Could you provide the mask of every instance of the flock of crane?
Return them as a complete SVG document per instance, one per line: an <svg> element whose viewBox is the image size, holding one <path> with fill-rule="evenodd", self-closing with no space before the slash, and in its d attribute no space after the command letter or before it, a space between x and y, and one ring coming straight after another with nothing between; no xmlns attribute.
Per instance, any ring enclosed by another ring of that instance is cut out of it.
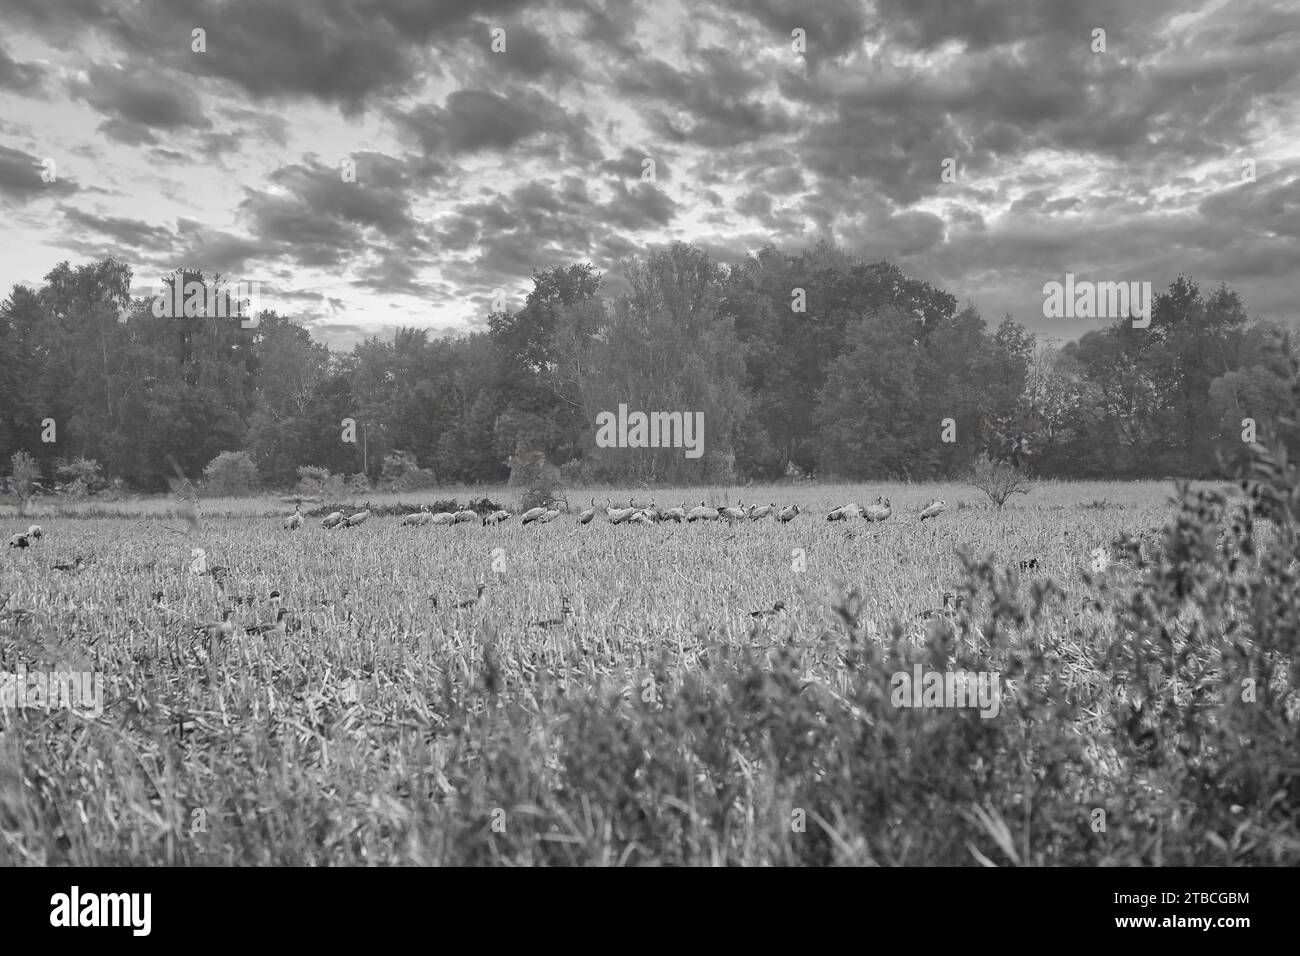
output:
<svg viewBox="0 0 1300 956"><path fill-rule="evenodd" d="M610 524L633 524L652 525L660 522L693 523L697 521L758 521L773 517L781 523L789 522L802 513L798 503L778 508L775 502L764 505L745 505L740 499L735 506L715 508L702 501L699 506L689 508L685 501L678 507L660 509L653 500L648 507L638 507L631 498L626 508L616 508L610 498L602 509L592 497L590 507L576 516L579 524L589 524L601 513ZM484 526L498 525L515 516L509 510L498 510L484 516L473 510L430 512L426 505L420 511L404 516L400 522L402 526L451 525L478 521ZM878 496L875 502L865 506L852 502L835 508L826 515L828 522L862 518L869 522L885 522L894 514L889 499ZM370 501L352 515L338 509L321 518L322 529L357 527L371 516ZM531 508L520 515L521 525L544 524L556 520L561 513L552 500L547 506ZM943 500L935 499L918 513L921 521L936 517L948 508ZM299 507L281 522L286 530L299 530L306 521Z"/></svg>

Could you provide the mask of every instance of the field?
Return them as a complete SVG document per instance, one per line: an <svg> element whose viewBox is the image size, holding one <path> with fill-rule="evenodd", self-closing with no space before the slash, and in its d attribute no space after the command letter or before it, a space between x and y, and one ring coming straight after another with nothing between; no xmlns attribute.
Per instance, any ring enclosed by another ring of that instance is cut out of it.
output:
<svg viewBox="0 0 1300 956"><path fill-rule="evenodd" d="M160 864L994 864L1218 862L1296 858L1294 832L1270 830L1272 794L1219 794L1250 825L1215 841L1194 792L1192 758L1150 760L1142 732L1162 755L1177 754L1185 731L1174 717L1145 724L1138 687L1200 721L1199 682L1217 694L1223 628L1194 604L1157 617L1174 644L1197 651L1155 680L1117 650L1148 632L1131 596L1147 555L1179 512L1170 483L1043 484L997 512L977 490L957 485L812 486L639 492L638 503L798 502L806 512L787 525L773 521L624 527L565 514L548 525L402 527L379 494L361 527L326 531L314 517L295 533L279 527L289 508L275 499L207 500L196 527L170 515L170 499L0 515L3 538L40 521L45 537L0 559L0 671L89 670L104 674L103 714L92 720L57 707L0 710L0 864ZM1004 687L1001 713L987 720L970 708L900 708L891 704L889 674L923 663L940 671L955 666L995 673ZM825 521L831 506L889 496L895 513L886 523ZM950 510L922 525L915 511L941 497ZM1197 644L1201 624L1217 628L1214 647ZM245 631L273 621L285 606L284 629ZM229 634L213 626L225 608L232 610ZM1126 534L1144 542L1127 553L1116 543ZM474 489L510 505L508 490ZM572 493L576 513L594 492ZM54 570L81 555L84 567Z"/></svg>

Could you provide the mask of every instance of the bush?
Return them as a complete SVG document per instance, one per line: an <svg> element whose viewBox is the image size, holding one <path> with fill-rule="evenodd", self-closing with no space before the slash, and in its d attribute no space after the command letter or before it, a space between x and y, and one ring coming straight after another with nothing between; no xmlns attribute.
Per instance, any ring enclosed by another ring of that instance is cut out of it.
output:
<svg viewBox="0 0 1300 956"><path fill-rule="evenodd" d="M101 466L97 461L83 457L78 457L70 460L57 459L55 465L55 476L66 485L63 490L66 495L75 499L82 499L106 486L106 482L100 476Z"/></svg>
<svg viewBox="0 0 1300 956"><path fill-rule="evenodd" d="M12 491L19 499L19 514L24 511L41 475L40 465L33 456L24 451L17 451L11 457L11 472L10 487Z"/></svg>
<svg viewBox="0 0 1300 956"><path fill-rule="evenodd" d="M509 485L522 491L517 495L518 507L522 509L544 506L556 498L560 488L560 469L547 461L544 454L539 451L524 451L512 456L509 462L511 470Z"/></svg>
<svg viewBox="0 0 1300 956"><path fill-rule="evenodd" d="M342 496L344 489L344 482L341 476L334 475L323 467L311 466L301 466L296 470L299 478L295 491L304 497L335 498Z"/></svg>
<svg viewBox="0 0 1300 956"><path fill-rule="evenodd" d="M998 509L1002 509L1010 496L1017 493L1026 494L1031 490L1031 485L1026 474L1010 463L992 460L987 453L982 453L976 461L966 482L984 492Z"/></svg>
<svg viewBox="0 0 1300 956"><path fill-rule="evenodd" d="M349 477L346 482L345 488L345 492L350 495L356 496L366 494L373 490L371 481L364 473L358 473Z"/></svg>
<svg viewBox="0 0 1300 956"><path fill-rule="evenodd" d="M414 454L403 451L396 451L384 457L381 480L385 488L392 491L408 491L432 488L436 483L433 470L420 468Z"/></svg>
<svg viewBox="0 0 1300 956"><path fill-rule="evenodd" d="M258 473L257 468L250 454L246 452L223 451L204 468L204 481L206 490L213 495L232 495L245 494L254 490L258 484Z"/></svg>

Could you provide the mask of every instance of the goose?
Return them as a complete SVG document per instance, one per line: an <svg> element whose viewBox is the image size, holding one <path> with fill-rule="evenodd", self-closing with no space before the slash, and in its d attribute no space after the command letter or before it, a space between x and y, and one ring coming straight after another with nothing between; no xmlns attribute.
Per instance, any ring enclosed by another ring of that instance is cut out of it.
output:
<svg viewBox="0 0 1300 956"><path fill-rule="evenodd" d="M466 609L475 605L481 600L486 587L485 582L481 581L477 585L477 590L475 596L455 604L454 607L458 609Z"/></svg>
<svg viewBox="0 0 1300 956"><path fill-rule="evenodd" d="M866 510L866 519L871 522L886 521L892 514L892 508L889 499L884 499L882 504L881 500L878 496L877 503L868 506Z"/></svg>
<svg viewBox="0 0 1300 956"><path fill-rule="evenodd" d="M469 509L466 509L455 512L454 516L454 523L467 523L479 520L479 515L474 511Z"/></svg>
<svg viewBox="0 0 1300 956"><path fill-rule="evenodd" d="M511 513L506 510L498 510L486 516L482 520L483 526L494 525L498 525L511 517Z"/></svg>
<svg viewBox="0 0 1300 956"><path fill-rule="evenodd" d="M863 517L864 511L862 506L854 502L850 502L842 507L844 518L849 519L855 519Z"/></svg>
<svg viewBox="0 0 1300 956"><path fill-rule="evenodd" d="M841 505L827 514L826 519L828 521L841 521L846 519L846 512L847 505Z"/></svg>
<svg viewBox="0 0 1300 956"><path fill-rule="evenodd" d="M593 496L591 500L591 507L581 512L578 518L578 523L583 524L588 524L593 520L596 512L595 500Z"/></svg>
<svg viewBox="0 0 1300 956"><path fill-rule="evenodd" d="M649 506L638 513L648 519L653 523L662 520L662 516L656 502L652 500Z"/></svg>
<svg viewBox="0 0 1300 956"><path fill-rule="evenodd" d="M286 626L285 618L289 614L288 609L281 607L277 610L275 621L246 625L243 630L248 634L266 634L271 633L284 634Z"/></svg>
<svg viewBox="0 0 1300 956"><path fill-rule="evenodd" d="M455 521L455 514L450 512L441 512L432 516L430 522L435 525L444 526L453 524Z"/></svg>
<svg viewBox="0 0 1300 956"><path fill-rule="evenodd" d="M656 522L646 511L639 511L630 518L629 521L635 523L645 526L654 526Z"/></svg>
<svg viewBox="0 0 1300 956"><path fill-rule="evenodd" d="M572 612L569 600L567 596L562 596L561 603L561 614L560 618L555 618L539 620L531 622L531 626L546 628L564 626L568 624L572 616Z"/></svg>
<svg viewBox="0 0 1300 956"><path fill-rule="evenodd" d="M7 547L20 549L29 547L30 543L28 538L25 534L19 533L15 533L10 539Z"/></svg>
<svg viewBox="0 0 1300 956"><path fill-rule="evenodd" d="M778 520L783 523L789 522L801 512L798 504L791 505L783 507L778 514Z"/></svg>
<svg viewBox="0 0 1300 956"><path fill-rule="evenodd" d="M294 513L286 518L282 522L282 527L286 530L296 530L302 527L304 519L300 509L300 504L296 504Z"/></svg>
<svg viewBox="0 0 1300 956"><path fill-rule="evenodd" d="M530 509L524 513L521 519L521 524L526 525L537 521L543 517L547 512L547 508L538 506Z"/></svg>
<svg viewBox="0 0 1300 956"><path fill-rule="evenodd" d="M751 507L748 516L751 520L759 520L769 517L776 510L776 504L773 502L768 505L759 507L757 506Z"/></svg>
<svg viewBox="0 0 1300 956"><path fill-rule="evenodd" d="M232 611L229 607L222 611L220 620L209 622L195 623L192 630L197 634L206 634L209 638L216 640L233 632L234 625L230 621Z"/></svg>
<svg viewBox="0 0 1300 956"><path fill-rule="evenodd" d="M366 501L364 508L360 511L355 513L344 520L344 527L356 527L363 523L370 515L370 502Z"/></svg>
<svg viewBox="0 0 1300 956"><path fill-rule="evenodd" d="M28 538L32 540L40 540L43 536L43 530L38 524L31 524L25 533Z"/></svg>
<svg viewBox="0 0 1300 956"><path fill-rule="evenodd" d="M545 511L537 520L537 523L549 523L559 517L561 511L553 508Z"/></svg>
<svg viewBox="0 0 1300 956"><path fill-rule="evenodd" d="M338 527L344 520L344 512L341 510L337 510L325 516L321 521L322 528L331 529Z"/></svg>
<svg viewBox="0 0 1300 956"><path fill-rule="evenodd" d="M679 523L686 519L687 504L684 501L679 507L667 509L661 513L660 520L665 521L673 521Z"/></svg>
<svg viewBox="0 0 1300 956"><path fill-rule="evenodd" d="M936 499L920 513L920 519L922 522L928 518L936 517L941 513L947 510L946 501Z"/></svg>
<svg viewBox="0 0 1300 956"><path fill-rule="evenodd" d="M750 612L750 616L754 618L776 615L785 609L784 602L778 599L770 609L759 610Z"/></svg>
<svg viewBox="0 0 1300 956"><path fill-rule="evenodd" d="M738 499L737 506L731 507L725 507L719 510L719 516L730 521L740 520L746 518L747 514L744 508L742 500Z"/></svg>
<svg viewBox="0 0 1300 956"><path fill-rule="evenodd" d="M699 506L691 509L686 517L687 523L699 520L716 520L720 517L718 510L708 507L703 499Z"/></svg>

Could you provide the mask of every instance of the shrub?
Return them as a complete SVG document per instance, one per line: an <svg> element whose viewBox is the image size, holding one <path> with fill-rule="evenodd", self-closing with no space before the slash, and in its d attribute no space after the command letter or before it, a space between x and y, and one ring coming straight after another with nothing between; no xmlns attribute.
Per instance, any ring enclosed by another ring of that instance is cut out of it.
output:
<svg viewBox="0 0 1300 956"><path fill-rule="evenodd" d="M345 491L347 494L355 496L369 493L373 490L371 480L363 473L358 473L349 477L346 482Z"/></svg>
<svg viewBox="0 0 1300 956"><path fill-rule="evenodd" d="M256 465L248 452L223 451L204 468L205 487L211 493L217 495L235 495L247 493L255 489L258 483L258 473Z"/></svg>
<svg viewBox="0 0 1300 956"><path fill-rule="evenodd" d="M386 490L408 491L432 488L436 483L433 470L420 468L413 453L402 451L396 451L384 457L381 480Z"/></svg>
<svg viewBox="0 0 1300 956"><path fill-rule="evenodd" d="M11 457L11 465L12 473L10 481L10 488L19 499L19 514L24 511L41 475L40 465L33 456L24 451L17 451Z"/></svg>
<svg viewBox="0 0 1300 956"><path fill-rule="evenodd" d="M1005 461L995 461L986 453L982 453L976 461L967 479L967 483L984 492L998 509L1002 509L1010 496L1017 493L1026 494L1030 491L1031 485L1027 477L1020 469Z"/></svg>
<svg viewBox="0 0 1300 956"><path fill-rule="evenodd" d="M517 496L518 508L525 509L546 505L558 495L560 487L560 469L547 461L544 454L539 451L522 451L511 457L509 462L511 470L509 486L523 490Z"/></svg>
<svg viewBox="0 0 1300 956"><path fill-rule="evenodd" d="M296 470L299 478L295 491L305 497L312 497L335 498L340 497L344 491L344 482L341 476L334 475L325 468L316 466L301 466Z"/></svg>

